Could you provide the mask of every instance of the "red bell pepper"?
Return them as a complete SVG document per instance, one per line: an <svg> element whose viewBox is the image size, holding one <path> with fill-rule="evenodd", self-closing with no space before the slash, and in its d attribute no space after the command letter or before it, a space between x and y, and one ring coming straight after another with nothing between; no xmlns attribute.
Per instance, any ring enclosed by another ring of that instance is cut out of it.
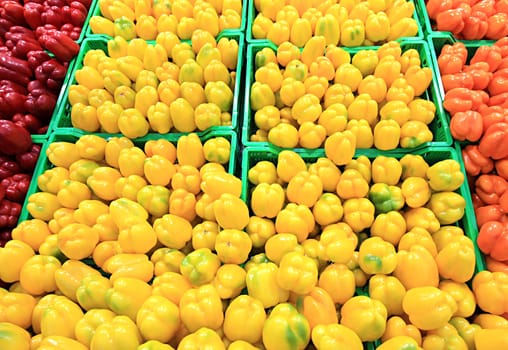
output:
<svg viewBox="0 0 508 350"><path fill-rule="evenodd" d="M22 206L18 203L12 202L6 199L0 200L0 228L12 228L16 226L21 210Z"/></svg>
<svg viewBox="0 0 508 350"><path fill-rule="evenodd" d="M5 229L4 230L0 230L0 247L4 247L6 243L12 239L11 232L11 230ZM1 280L0 281L0 288L9 288L10 284L7 283Z"/></svg>
<svg viewBox="0 0 508 350"><path fill-rule="evenodd" d="M33 73L29 66L27 62L18 58L10 56L4 54L0 54L0 76L4 79L26 86L28 84Z"/></svg>
<svg viewBox="0 0 508 350"><path fill-rule="evenodd" d="M508 182L500 176L492 174L485 174L480 176L479 176L475 183L475 190L478 195L484 203L489 204L499 204L499 200L501 196L505 193L508 188Z"/></svg>
<svg viewBox="0 0 508 350"><path fill-rule="evenodd" d="M13 116L11 120L17 125L18 125L26 129L32 134L37 134L39 129L43 126L42 125L39 119L38 119L34 116L30 114L29 114L18 113Z"/></svg>
<svg viewBox="0 0 508 350"><path fill-rule="evenodd" d="M495 221L488 221L481 228L478 235L477 242L479 249L484 253L499 261L508 261L508 224Z"/></svg>
<svg viewBox="0 0 508 350"><path fill-rule="evenodd" d="M482 105L482 104L486 103L484 93L483 91L475 90L471 90L464 88L454 88L445 93L445 97L443 103L443 107L452 115L458 112L463 112L471 110L478 110Z"/></svg>
<svg viewBox="0 0 508 350"><path fill-rule="evenodd" d="M36 79L42 83L48 88L52 90L59 91L62 85L66 75L67 69L55 59L50 59L37 67L35 71L35 75Z"/></svg>
<svg viewBox="0 0 508 350"><path fill-rule="evenodd" d="M88 9L91 7L92 0L67 0L67 3L70 4L75 3L73 2L78 2L82 4Z"/></svg>
<svg viewBox="0 0 508 350"><path fill-rule="evenodd" d="M453 137L457 140L463 141L466 140L474 142L479 140L482 135L483 131L483 126L482 115L478 112L469 110L464 112L458 112L453 115L450 122L450 130Z"/></svg>
<svg viewBox="0 0 508 350"><path fill-rule="evenodd" d="M464 20L469 16L471 12L471 8L469 6L469 11L464 7L443 11L437 14L435 19L437 28L440 31L448 31L452 33L456 36L458 36L465 26Z"/></svg>
<svg viewBox="0 0 508 350"><path fill-rule="evenodd" d="M501 221L505 214L499 205L486 205L476 209L475 212L478 227L480 228L486 223L490 221Z"/></svg>
<svg viewBox="0 0 508 350"><path fill-rule="evenodd" d="M62 32L56 32L51 35L47 34L43 35L39 38L39 41L44 48L49 51L53 53L58 60L65 62L69 62L78 54L79 50L79 45L73 40Z"/></svg>
<svg viewBox="0 0 508 350"><path fill-rule="evenodd" d="M3 179L14 175L18 173L22 172L20 165L6 156L0 155L0 180L4 180Z"/></svg>
<svg viewBox="0 0 508 350"><path fill-rule="evenodd" d="M0 187L2 187L5 193L5 198L13 202L20 203L22 204L28 191L29 185L30 187L31 176L27 174L17 174L10 177L3 179L0 183Z"/></svg>
<svg viewBox="0 0 508 350"><path fill-rule="evenodd" d="M32 29L36 29L36 28L41 26L44 24L42 20L42 14L44 11L44 6L40 3L32 2L28 2L30 3L25 3L24 8L24 17L26 21L26 22Z"/></svg>
<svg viewBox="0 0 508 350"><path fill-rule="evenodd" d="M17 125L11 121L7 120L0 120L0 153L8 155L14 155L22 153L28 151L32 144L32 140L30 135L27 130Z"/></svg>
<svg viewBox="0 0 508 350"><path fill-rule="evenodd" d="M472 198L472 202L474 210L478 209L480 207L485 206L485 203L483 203L479 196L475 193L473 193L471 194Z"/></svg>
<svg viewBox="0 0 508 350"><path fill-rule="evenodd" d="M501 62L502 57L500 48L496 46L484 46L479 47L471 59L470 63L473 64L479 62L484 62L488 63L489 67L489 71L493 72L496 71Z"/></svg>
<svg viewBox="0 0 508 350"><path fill-rule="evenodd" d="M438 58L438 64L440 71L442 75L449 74L460 73L467 60L467 50L464 44L460 42L458 42L451 45L448 44L444 45Z"/></svg>
<svg viewBox="0 0 508 350"><path fill-rule="evenodd" d="M500 39L508 35L508 14L500 12L502 13L497 13L489 17L488 22L488 29L486 35L487 39L495 40Z"/></svg>
<svg viewBox="0 0 508 350"><path fill-rule="evenodd" d="M52 115L57 101L57 95L53 92L45 87L41 82L35 80L28 83L28 94L25 101L24 106L27 112L37 117L43 121L48 122Z"/></svg>
<svg viewBox="0 0 508 350"><path fill-rule="evenodd" d="M472 90L484 90L488 85L493 75L493 73L489 71L490 68L488 62L477 62L472 64L464 66L464 71L470 74L473 80L473 85Z"/></svg>
<svg viewBox="0 0 508 350"><path fill-rule="evenodd" d="M450 90L454 88L462 88L473 89L474 85L474 80L472 75L468 72L457 72L459 73L447 74L441 76L444 89L445 92Z"/></svg>
<svg viewBox="0 0 508 350"><path fill-rule="evenodd" d="M482 154L495 160L504 158L508 156L508 123L502 122L500 123L496 123L490 126L486 131L479 144L479 149Z"/></svg>
<svg viewBox="0 0 508 350"><path fill-rule="evenodd" d="M10 118L17 113L20 113L24 111L24 106L26 99L26 90L19 85L15 83L6 80L2 80L0 83L0 114L6 118Z"/></svg>
<svg viewBox="0 0 508 350"><path fill-rule="evenodd" d="M494 73L492 78L488 86L489 93L493 96L508 92L508 68L498 70Z"/></svg>
<svg viewBox="0 0 508 350"><path fill-rule="evenodd" d="M496 173L500 176L504 178L506 180L508 180L508 156L507 158L501 159L496 161L495 165Z"/></svg>
<svg viewBox="0 0 508 350"><path fill-rule="evenodd" d="M478 11L483 13L487 16L491 16L496 13L495 6L495 1L493 0L482 0L475 3L472 7L472 11Z"/></svg>
<svg viewBox="0 0 508 350"><path fill-rule="evenodd" d="M25 171L29 173L32 173L35 168L38 159L40 154L41 149L40 145L34 143L27 152L19 154L16 155L16 161L19 166Z"/></svg>
<svg viewBox="0 0 508 350"><path fill-rule="evenodd" d="M81 34L82 29L81 26L75 26L70 23L65 23L60 29L61 32L68 36L75 41L78 40Z"/></svg>
<svg viewBox="0 0 508 350"><path fill-rule="evenodd" d="M86 19L88 13L87 9L84 5L77 1L73 1L69 6L62 6L62 13L64 19L71 19L69 23L75 26L82 26Z"/></svg>
<svg viewBox="0 0 508 350"><path fill-rule="evenodd" d="M466 40L480 40L486 35L488 28L488 16L484 13L480 11L475 10L473 6L471 15L464 18L464 27L461 32L461 36Z"/></svg>
<svg viewBox="0 0 508 350"><path fill-rule="evenodd" d="M462 154L466 171L468 175L476 176L480 174L490 173L494 169L494 164L492 160L484 155L480 152L477 145L469 145L462 149Z"/></svg>
<svg viewBox="0 0 508 350"><path fill-rule="evenodd" d="M8 0L4 0L0 5L0 17L9 21L15 25L24 26L26 22L24 18L24 9L23 5L16 1Z"/></svg>
<svg viewBox="0 0 508 350"><path fill-rule="evenodd" d="M485 261L487 269L492 272L503 272L507 274L508 274L508 262L502 262L492 258L492 257L487 255L486 257L485 255Z"/></svg>
<svg viewBox="0 0 508 350"><path fill-rule="evenodd" d="M32 70L34 70L39 66L46 61L50 60L51 58L47 52L45 51L39 50L41 51L30 51L27 55L27 60L28 64Z"/></svg>
<svg viewBox="0 0 508 350"><path fill-rule="evenodd" d="M58 28L62 26L65 22L64 21L64 16L62 8L57 6L49 6L45 5L44 11L41 15L41 19L44 24L49 24L53 25Z"/></svg>

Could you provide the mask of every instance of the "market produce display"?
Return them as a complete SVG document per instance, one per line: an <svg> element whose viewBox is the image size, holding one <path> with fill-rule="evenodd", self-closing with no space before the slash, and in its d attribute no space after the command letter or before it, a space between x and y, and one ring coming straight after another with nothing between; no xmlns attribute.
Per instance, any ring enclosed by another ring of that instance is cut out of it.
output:
<svg viewBox="0 0 508 350"><path fill-rule="evenodd" d="M197 0L199 1L179 0L175 1L169 0L98 0L98 13L90 18L90 29L92 34L103 34L111 37L120 36L127 40L135 38L141 38L145 40L154 40L159 33L168 32L175 34L181 39L191 39L194 31L198 29L205 30L214 37L225 30L240 29L242 24L242 10L245 5L241 0L211 1Z"/></svg>
<svg viewBox="0 0 508 350"><path fill-rule="evenodd" d="M427 11L421 16L427 16L429 30L445 31L450 32L458 39L473 40L489 39L494 40L502 39L508 35L508 3L503 0L499 1L491 0L455 1L429 0L418 0L423 4Z"/></svg>
<svg viewBox="0 0 508 350"><path fill-rule="evenodd" d="M268 39L276 45L289 41L300 48L313 36L325 36L327 44L339 45L349 47L377 45L403 37L413 37L419 34L419 25L413 16L415 8L413 1L402 0L394 1L319 1L313 2L306 1L262 0L254 0L249 3L252 8L249 13L251 26L248 30L249 38L255 39Z"/></svg>
<svg viewBox="0 0 508 350"><path fill-rule="evenodd" d="M238 36L222 37L216 41L209 33L196 29L190 43L180 42L176 35L168 32L159 34L155 42L150 43L138 38L128 42L120 36L108 41L97 41L85 42L85 46L90 47L83 57L80 68L74 71L75 84L70 85L67 96L70 106L70 126L89 132L120 133L131 138L143 137L150 132L158 133L203 131L215 126L231 125L237 118L234 102L238 101L239 81L237 65L239 54Z"/></svg>
<svg viewBox="0 0 508 350"><path fill-rule="evenodd" d="M313 350L347 349L356 350L486 350L508 349L508 122L506 118L507 21L504 1L344 0L41 0L23 1L6 0L0 6L0 350L196 350Z"/></svg>
<svg viewBox="0 0 508 350"><path fill-rule="evenodd" d="M245 113L248 117L246 135L249 141L269 143L284 148L300 148L312 149L321 147L339 149L336 145L341 144L340 152L353 155L356 148L375 148L381 150L391 150L400 147L413 148L432 141L435 137L428 126L436 116L436 106L432 98L438 94L432 85L433 73L431 68L423 66L419 51L423 53L424 43L414 42L403 49L399 43L394 41L385 44L375 50L364 49L353 53L334 45L327 45L324 36L315 36L305 44L302 52L294 45L286 41L274 50L270 47L252 46L248 56L255 68L251 70L251 83Z"/></svg>

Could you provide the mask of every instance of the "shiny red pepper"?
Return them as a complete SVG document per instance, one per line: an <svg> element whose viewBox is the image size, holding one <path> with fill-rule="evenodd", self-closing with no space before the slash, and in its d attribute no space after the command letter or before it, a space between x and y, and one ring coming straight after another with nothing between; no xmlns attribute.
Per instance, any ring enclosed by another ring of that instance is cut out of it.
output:
<svg viewBox="0 0 508 350"><path fill-rule="evenodd" d="M68 69L55 59L51 59L44 62L35 69L35 75L36 79L45 85L48 89L59 91L62 85L65 78Z"/></svg>
<svg viewBox="0 0 508 350"><path fill-rule="evenodd" d="M0 54L0 75L3 79L7 79L13 82L17 83L21 85L27 85L31 78L33 73L27 61L14 57L3 54Z"/></svg>
<svg viewBox="0 0 508 350"><path fill-rule="evenodd" d="M488 16L483 12L475 10L475 6L473 6L471 15L464 18L464 27L461 33L462 38L466 40L480 40L486 35L488 28Z"/></svg>
<svg viewBox="0 0 508 350"><path fill-rule="evenodd" d="M31 114L41 119L45 122L49 121L53 113L55 106L56 106L57 96L55 93L48 89L39 81L35 80L36 81L31 81L28 85L28 94L26 100L24 104L25 109Z"/></svg>
<svg viewBox="0 0 508 350"><path fill-rule="evenodd" d="M475 212L478 227L480 228L486 223L490 221L502 221L505 215L500 206L501 205L486 205L476 209Z"/></svg>
<svg viewBox="0 0 508 350"><path fill-rule="evenodd" d="M59 28L60 27L64 24L64 19L63 8L58 6L49 6L45 5L44 10L41 15L41 19L44 24L49 24L54 25L54 26Z"/></svg>
<svg viewBox="0 0 508 350"><path fill-rule="evenodd" d="M14 161L8 157L6 156L0 155L0 180L4 180L3 179L14 175L21 172L22 170L19 164Z"/></svg>
<svg viewBox="0 0 508 350"><path fill-rule="evenodd" d="M62 15L66 22L70 20L68 23L77 26L82 26L86 19L88 11L86 7L81 3L77 1L72 1L69 6L62 6Z"/></svg>
<svg viewBox="0 0 508 350"><path fill-rule="evenodd" d="M450 130L454 139L462 141L466 140L474 142L479 140L482 135L483 131L483 125L482 116L479 112L470 110L463 112L458 112L453 115L450 122Z"/></svg>
<svg viewBox="0 0 508 350"><path fill-rule="evenodd" d="M41 51L30 51L27 55L27 61L31 69L34 70L43 63L51 59L51 56L45 51L39 50Z"/></svg>
<svg viewBox="0 0 508 350"><path fill-rule="evenodd" d="M78 54L79 50L79 45L73 40L62 32L56 32L53 34L45 34L39 37L39 41L42 46L47 50L53 53L58 60L65 62L69 62Z"/></svg>
<svg viewBox="0 0 508 350"><path fill-rule="evenodd" d="M24 111L24 106L26 99L26 89L20 85L8 80L0 80L0 114L4 116L4 118L10 118L17 113L20 113Z"/></svg>
<svg viewBox="0 0 508 350"><path fill-rule="evenodd" d="M82 29L81 26L74 26L74 25L70 23L65 23L60 29L60 31L74 40L78 40L81 34Z"/></svg>
<svg viewBox="0 0 508 350"><path fill-rule="evenodd" d="M43 25L43 22L41 16L44 10L44 6L40 3L33 2L29 2L24 5L24 17L28 25L33 29L35 29Z"/></svg>
<svg viewBox="0 0 508 350"><path fill-rule="evenodd" d="M18 125L28 130L31 134L35 134L39 133L40 128L41 129L42 125L39 119L32 115L30 114L18 113L13 116L11 120L17 125Z"/></svg>
<svg viewBox="0 0 508 350"><path fill-rule="evenodd" d="M488 85L493 75L493 73L489 71L490 67L487 62L477 62L466 66L464 66L464 72L470 74L473 80L473 87L470 89L477 90L484 90Z"/></svg>
<svg viewBox="0 0 508 350"><path fill-rule="evenodd" d="M499 204L499 199L508 189L508 182L500 176L492 174L485 174L478 177L475 183L475 190L477 194L480 198L485 204Z"/></svg>
<svg viewBox="0 0 508 350"><path fill-rule="evenodd" d="M501 54L501 50L498 46L492 45L494 46L488 46L484 45L479 47L476 51L470 62L472 64L479 62L484 62L488 63L489 67L489 71L494 72L496 71L501 62L502 57Z"/></svg>
<svg viewBox="0 0 508 350"><path fill-rule="evenodd" d="M482 173L484 174L492 171L494 167L494 164L492 160L481 153L478 148L478 145L468 145L462 149L462 154L466 171L468 175L476 176Z"/></svg>
<svg viewBox="0 0 508 350"><path fill-rule="evenodd" d="M16 226L19 216L21 212L22 205L18 203L12 202L4 198L4 199L0 201L0 229L5 228L12 228Z"/></svg>
<svg viewBox="0 0 508 350"><path fill-rule="evenodd" d="M16 161L23 170L32 174L40 154L41 146L38 144L33 143L29 150L27 152L16 155Z"/></svg>
<svg viewBox="0 0 508 350"><path fill-rule="evenodd" d="M3 179L0 183L0 187L2 187L5 194L5 198L13 202L22 204L28 191L29 185L30 187L31 176L27 174L17 174L10 177Z"/></svg>
<svg viewBox="0 0 508 350"><path fill-rule="evenodd" d="M501 261L508 261L508 224L495 221L488 221L481 228L478 235L477 242L478 246L482 252L489 255L494 259Z"/></svg>
<svg viewBox="0 0 508 350"><path fill-rule="evenodd" d="M493 124L487 129L479 144L479 148L480 152L486 156L490 157L494 160L504 158L508 156L508 123L502 122Z"/></svg>
<svg viewBox="0 0 508 350"><path fill-rule="evenodd" d="M29 150L32 144L32 140L30 135L27 130L17 125L11 121L7 120L0 120L0 153L3 153L7 155L14 155L18 154L23 153Z"/></svg>
<svg viewBox="0 0 508 350"><path fill-rule="evenodd" d="M18 25L22 26L25 25L24 10L24 6L17 1L8 0L4 0L0 5L0 18L10 21L14 25Z"/></svg>

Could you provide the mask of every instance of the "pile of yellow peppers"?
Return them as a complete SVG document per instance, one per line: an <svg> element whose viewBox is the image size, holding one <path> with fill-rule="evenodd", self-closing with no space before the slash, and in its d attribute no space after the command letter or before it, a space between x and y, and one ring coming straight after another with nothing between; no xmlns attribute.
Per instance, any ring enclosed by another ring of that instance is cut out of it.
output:
<svg viewBox="0 0 508 350"><path fill-rule="evenodd" d="M474 276L475 258L473 243L455 223L464 216L464 200L456 191L465 179L456 160L443 160L429 164L420 156L356 158L342 166L325 156L309 164L296 152L287 150L278 153L276 161L260 160L248 170L249 206L241 199L242 181L228 172L230 145L226 138L216 137L203 141L193 132L173 143L161 138L136 145L126 137L103 138L86 134L74 142L61 141L50 144L45 153L50 166L36 179L40 191L29 196L27 208L32 218L19 224L12 232L13 238L0 251L0 280L12 285L0 291L0 349L7 350L105 349L114 350L228 349L303 350L311 343L319 350L343 348L361 350L364 342L382 340L381 349L480 349L503 348L507 340L508 321L501 316L508 312L507 275L485 271ZM476 314L476 304L485 312Z"/></svg>
<svg viewBox="0 0 508 350"><path fill-rule="evenodd" d="M154 40L159 33L170 32L176 35L181 39L191 39L194 31L200 29L210 33L215 37L222 31L228 29L240 29L242 20L241 16L243 4L242 0L198 0L194 1L184 0L99 0L98 4L100 11L100 16L91 16L90 21L91 33L96 34L101 34L113 37L120 36L127 40L138 38L145 40Z"/></svg>
<svg viewBox="0 0 508 350"><path fill-rule="evenodd" d="M390 150L399 147L412 148L433 140L433 135L428 126L434 120L436 108L433 102L420 97L432 82L432 70L428 67L422 67L419 52L415 49L402 50L398 42L391 41L374 50L363 49L352 55L344 49L332 44L328 44L324 36L315 36L307 41L302 51L286 40L275 50L267 47L257 51L254 58L255 70L254 81L249 88L253 127L249 136L251 141L267 141L279 147L288 148L300 147L310 149L322 147L333 148L340 146L349 157L344 156L345 160L350 160L356 148L376 148L380 150Z"/></svg>
<svg viewBox="0 0 508 350"><path fill-rule="evenodd" d="M254 4L257 14L252 24L252 37L256 39L267 39L278 45L288 41L299 47L303 47L312 36L324 36L328 44L338 45L350 47L377 45L403 37L415 37L418 32L418 26L413 16L415 8L413 1L403 0L386 1L382 0L331 0L303 1L267 0L254 0Z"/></svg>
<svg viewBox="0 0 508 350"><path fill-rule="evenodd" d="M170 132L191 132L197 130L205 130L214 126L231 125L233 97L235 89L238 43L235 39L222 38L218 41L208 32L201 30L195 30L191 43L180 42L177 36L169 32L162 33L157 36L155 43L148 44L145 40L137 38L127 42L121 35L107 41L107 52L100 49L91 49L85 54L82 67L76 71L75 78L77 83L69 87L68 100L71 105L71 121L73 127L89 132L121 133L130 138L142 137L151 132L162 134Z"/></svg>

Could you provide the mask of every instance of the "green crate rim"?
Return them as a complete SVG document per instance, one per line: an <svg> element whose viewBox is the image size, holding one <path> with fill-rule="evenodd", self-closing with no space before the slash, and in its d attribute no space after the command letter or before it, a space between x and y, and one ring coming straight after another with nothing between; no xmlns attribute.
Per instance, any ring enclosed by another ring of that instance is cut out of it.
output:
<svg viewBox="0 0 508 350"><path fill-rule="evenodd" d="M61 129L51 133L49 139L39 138L37 143L42 143L41 152L33 173L32 179L23 204L22 211L18 220L18 224L24 221L32 218L27 209L26 209L30 195L39 192L37 181L38 177L48 169L52 167L47 156L46 151L51 143L73 139L69 142L76 142L81 136L90 134L76 129L72 130ZM208 130L203 132L199 135L200 139L203 143L207 140L217 137L223 137L229 140L231 145L229 162L226 165L229 173L234 174L237 170L237 164L239 161L237 148L238 144L237 135L233 130L226 130L214 131ZM181 135L171 134L154 134L152 133L136 139L131 140L136 144L143 144L150 140L165 139L176 144ZM94 134L107 140L116 137L122 137L122 134L112 134L96 133Z"/></svg>
<svg viewBox="0 0 508 350"><path fill-rule="evenodd" d="M412 39L408 40L397 39L403 50L406 45L420 45L427 58L427 65L432 71L434 76L427 92L431 91L431 100L436 107L435 121L432 123L440 123L442 137L438 140L428 142L414 148L398 148L384 152L388 154L400 152L411 153L417 150L427 148L425 147L451 146L453 142L449 128L449 124L444 112L438 88L438 77L433 69L434 63L431 57L431 53L427 42L423 40ZM256 147L261 146L276 149L282 149L268 142L258 142L250 141L251 130L255 129L253 118L253 112L250 107L250 91L253 81L255 72L254 67L255 50L267 47L277 50L277 46L270 42L267 44L263 42L247 44L246 63L247 67L245 75L245 83L243 109L242 144L246 147ZM370 50L375 50L379 47L370 47L342 48L352 54L365 49Z"/></svg>
<svg viewBox="0 0 508 350"><path fill-rule="evenodd" d="M233 33L245 33L247 25L247 4L249 0L242 0L242 4L241 23L239 28L230 29L226 29L218 33L217 37L227 35ZM85 38L96 38L105 37L111 39L109 35L100 34L96 34L92 33L91 28L88 24L91 17L96 16L102 16L99 4L99 0L94 0L96 4L95 5L92 12L92 6L90 11L91 15L87 19L87 27L85 32Z"/></svg>
<svg viewBox="0 0 508 350"><path fill-rule="evenodd" d="M476 243L477 234L478 230L476 224L475 214L472 205L471 193L466 179L456 192L463 196L466 202L466 206L463 218L457 223L463 230L465 235L472 240L475 248L475 255L476 259L475 268L475 274L486 269L483 256ZM242 190L242 198L246 203L250 203L250 198L249 191L252 186L248 179L248 172L250 167L250 163L253 153L261 153L266 154L266 159L270 159L269 156L274 157L280 153L280 150L266 147L248 147L243 150L241 168ZM411 154L422 155L426 159L425 154L432 154L443 155L442 159L451 159L456 160L460 165L461 169L465 175L463 160L458 149L450 146L451 147L429 147L416 150ZM372 159L378 156L389 156L399 159L408 154L403 152L396 152L389 155L385 152L369 149L360 149L355 152L355 159L362 155ZM322 157L327 157L323 149L307 150L298 149L294 151L299 154L305 161L312 160Z"/></svg>
<svg viewBox="0 0 508 350"><path fill-rule="evenodd" d="M82 67L85 54L89 51L89 47L90 43L102 45L107 48L108 37L104 36L96 38L86 38L81 45L80 51L73 63L72 69L69 70L59 98L49 128L52 131L63 129L76 129L71 126L61 126L62 119L70 114L70 106L68 99L69 87L76 82L75 75L76 71ZM243 33L234 32L236 33L222 33L215 40L219 40L224 37L229 39L233 39L237 40L239 46L238 51L236 74L235 88L233 92L233 103L231 113L231 125L225 126L215 126L208 129L215 131L228 130L237 130L239 124L238 120L242 102L241 95L243 91L243 64L245 49L245 43ZM154 45L156 41L148 41L149 44ZM188 133L169 133L183 135Z"/></svg>
<svg viewBox="0 0 508 350"><path fill-rule="evenodd" d="M246 30L246 39L249 44L254 43L264 43L265 45L274 44L271 40L267 39L257 39L252 36L252 26L256 16L257 12L255 6L255 0L249 0L248 18ZM416 23L418 28L417 35L412 37L402 37L398 39L418 39L423 40L425 37L425 33L419 17L417 11L416 0L408 0L409 2L413 2L415 9L413 12L413 18ZM370 46L359 46L357 48L367 48Z"/></svg>

